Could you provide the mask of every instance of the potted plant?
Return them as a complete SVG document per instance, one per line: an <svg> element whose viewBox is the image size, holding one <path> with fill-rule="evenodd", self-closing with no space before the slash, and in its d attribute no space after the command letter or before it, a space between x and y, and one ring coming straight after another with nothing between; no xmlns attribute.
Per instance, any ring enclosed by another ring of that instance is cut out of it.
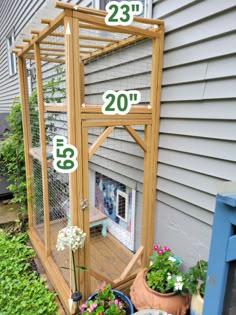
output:
<svg viewBox="0 0 236 315"><path fill-rule="evenodd" d="M126 314L128 315L133 314L133 307L131 302L128 297L121 292L117 290L112 290L111 285L104 282L98 291L93 294L89 297L85 303L80 306L81 315L95 315L99 314L104 315L119 315Z"/></svg>
<svg viewBox="0 0 236 315"><path fill-rule="evenodd" d="M207 262L203 260L199 260L195 266L189 268L189 269L185 276L186 285L190 294L192 295L191 303L190 312L191 315L200 315L202 314L203 306L204 293L205 289L206 279L208 264Z"/></svg>
<svg viewBox="0 0 236 315"><path fill-rule="evenodd" d="M149 267L139 272L131 288L130 294L132 302L138 311L139 310L148 308L151 309L159 309L164 311L173 315L184 315L189 307L189 298L187 293L187 289L184 276L179 269L181 262L173 253L168 246L154 245L154 254L150 257L151 261Z"/></svg>

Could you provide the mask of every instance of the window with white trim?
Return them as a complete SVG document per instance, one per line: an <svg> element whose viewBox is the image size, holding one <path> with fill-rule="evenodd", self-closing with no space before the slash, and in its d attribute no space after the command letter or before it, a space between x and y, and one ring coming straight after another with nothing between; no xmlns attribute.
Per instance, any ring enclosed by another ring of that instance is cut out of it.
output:
<svg viewBox="0 0 236 315"><path fill-rule="evenodd" d="M144 7L144 11L142 15L139 15L148 18L152 18L152 0L140 0L140 2L142 2ZM96 9L98 9L105 10L106 4L113 0L93 0L93 4ZM124 1L122 0L114 0L118 2Z"/></svg>
<svg viewBox="0 0 236 315"><path fill-rule="evenodd" d="M17 71L16 64L16 57L15 53L12 53L11 50L13 44L15 40L14 33L14 31L10 32L12 33L9 33L6 39L7 44L8 62L9 68L9 72L10 76L14 75Z"/></svg>
<svg viewBox="0 0 236 315"><path fill-rule="evenodd" d="M126 222L127 222L128 216L127 214L128 210L128 194L125 193L125 192L118 190L117 190L116 207L116 213L117 217Z"/></svg>

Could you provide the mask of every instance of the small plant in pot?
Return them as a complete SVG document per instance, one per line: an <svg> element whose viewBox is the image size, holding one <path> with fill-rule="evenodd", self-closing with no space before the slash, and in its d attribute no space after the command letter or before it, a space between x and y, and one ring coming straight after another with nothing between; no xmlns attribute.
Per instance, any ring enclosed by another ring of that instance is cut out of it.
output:
<svg viewBox="0 0 236 315"><path fill-rule="evenodd" d="M205 289L206 279L208 264L207 262L203 260L199 260L195 266L189 268L188 272L185 274L186 284L190 294L192 295L191 303L190 312L191 315L202 315L203 306L203 302Z"/></svg>
<svg viewBox="0 0 236 315"><path fill-rule="evenodd" d="M103 315L114 315L133 314L133 307L130 301L127 296L125 296L122 292L115 290L111 290L111 285L104 282L97 292L91 295L86 302L80 306L80 310L82 315L98 315L96 314Z"/></svg>
<svg viewBox="0 0 236 315"><path fill-rule="evenodd" d="M181 263L168 246L155 245L153 254L150 258L151 260L150 265L138 274L131 288L130 294L132 302L138 310L150 308L151 309L159 309L164 311L173 315L184 315L189 307L189 298L184 276L179 268Z"/></svg>

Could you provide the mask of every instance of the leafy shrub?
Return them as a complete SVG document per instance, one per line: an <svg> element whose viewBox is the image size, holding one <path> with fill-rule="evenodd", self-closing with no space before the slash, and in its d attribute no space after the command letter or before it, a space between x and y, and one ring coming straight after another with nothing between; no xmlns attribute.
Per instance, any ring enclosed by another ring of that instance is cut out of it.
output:
<svg viewBox="0 0 236 315"><path fill-rule="evenodd" d="M185 276L186 280L186 284L191 295L195 294L200 293L201 296L204 297L205 287L207 274L208 264L205 260L199 260L196 264L195 266L190 267L188 271Z"/></svg>
<svg viewBox="0 0 236 315"><path fill-rule="evenodd" d="M46 287L43 279L39 279L36 272L31 272L30 264L29 261L34 257L34 253L33 249L25 244L27 237L26 233L21 233L16 236L11 236L0 230L0 249L1 247L0 258L0 315L41 315L39 314L48 315L60 315L57 311L57 306L54 300L55 294L51 293Z"/></svg>

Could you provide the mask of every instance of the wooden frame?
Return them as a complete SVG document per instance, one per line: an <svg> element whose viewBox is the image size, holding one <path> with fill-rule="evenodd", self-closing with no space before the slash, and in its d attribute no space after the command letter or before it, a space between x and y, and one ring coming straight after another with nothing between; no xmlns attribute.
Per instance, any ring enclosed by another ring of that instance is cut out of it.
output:
<svg viewBox="0 0 236 315"><path fill-rule="evenodd" d="M135 276L129 274L136 262L141 259L141 265L145 266L151 253L153 244L157 164L157 154L159 125L163 38L164 29L162 21L135 17L135 26L106 26L104 19L106 12L57 2L55 6L64 10L55 20L45 19L40 20L47 26L42 30L32 30L34 37L23 39L22 45L17 45L18 61L22 106L26 167L27 179L32 173L30 158L35 152L30 147L30 124L28 115L27 82L25 71L25 59L34 59L36 67L41 151L39 161L42 166L45 241L44 245L35 231L33 220L32 189L30 183L27 189L29 221L29 236L44 266L68 313L69 309L67 303L70 293L70 289L62 276L51 255L49 211L49 202L47 176L47 168L52 166L46 159L46 149L44 115L48 112L67 113L68 123L68 142L78 148L78 161L80 161L78 169L69 175L70 199L70 213L72 225L77 225L87 233L85 248L76 254L76 265L86 265L88 271L85 273L78 270L79 285L84 297L91 293L90 282L91 275L97 279L109 281L114 288L123 289L132 283ZM144 152L143 192L141 245L121 275L114 280L101 276L96 270L90 269L90 245L89 214L88 207L82 210L80 207L81 201L89 199L88 175L88 166L89 160L110 134L116 126L122 126ZM94 58L122 48L147 38L152 41L152 66L150 100L150 104L133 106L128 114L124 116L114 115L104 115L101 111L101 105L85 104L84 65ZM44 104L41 61L56 63L65 63L66 75L66 94L67 98L65 104ZM95 142L88 148L88 127L104 127L104 130ZM101 30L105 32L122 34L121 39L103 36L99 34L89 35L80 34L80 29L87 30ZM135 129L134 125L144 125L144 140ZM60 42L51 40L52 36L65 39ZM56 29L63 24L65 33L60 32ZM51 56L64 56L64 59L55 58ZM143 24L148 24L152 27L143 28ZM95 43L102 41L102 45ZM85 57L79 54L86 53ZM93 50L85 50L89 47ZM50 35L50 40L46 39Z"/></svg>

